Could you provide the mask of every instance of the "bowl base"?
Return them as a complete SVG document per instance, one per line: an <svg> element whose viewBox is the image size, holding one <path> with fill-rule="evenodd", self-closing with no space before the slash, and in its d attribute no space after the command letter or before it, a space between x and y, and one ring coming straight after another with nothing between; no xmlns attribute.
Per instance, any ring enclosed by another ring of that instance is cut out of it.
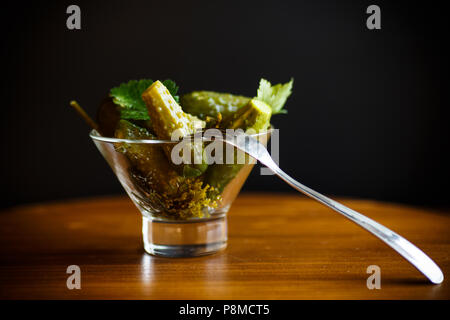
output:
<svg viewBox="0 0 450 320"><path fill-rule="evenodd" d="M192 257L212 254L225 248L227 244L227 224L226 215L205 219L182 221L171 221L150 219L144 216L142 222L143 242L145 251L150 254L158 256L171 257Z"/></svg>
<svg viewBox="0 0 450 320"><path fill-rule="evenodd" d="M192 257L208 255L213 254L227 247L227 241L223 242L201 245L178 245L172 246L164 245L160 245L144 244L144 248L146 252L150 254L155 256L170 257Z"/></svg>

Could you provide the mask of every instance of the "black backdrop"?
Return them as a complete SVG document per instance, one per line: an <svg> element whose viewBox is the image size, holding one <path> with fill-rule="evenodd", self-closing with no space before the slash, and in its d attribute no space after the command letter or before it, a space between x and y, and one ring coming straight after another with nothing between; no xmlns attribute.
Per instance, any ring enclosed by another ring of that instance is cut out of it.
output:
<svg viewBox="0 0 450 320"><path fill-rule="evenodd" d="M182 92L204 89L254 95L261 76L277 83L295 77L294 93L287 103L288 114L276 116L272 121L281 131L281 167L304 183L327 194L431 205L448 205L448 121L448 52L443 45L448 41L445 11L438 3L417 4L395 1L328 1L88 1L22 2L3 7L1 20L3 85L1 126L2 134L2 206L30 202L117 193L122 193L120 185L88 137L88 129L67 104L75 98L92 114L110 88L126 80L145 77L156 79L172 78L179 84ZM255 169L244 187L246 191L257 190L287 192L291 189L274 176L259 176ZM66 7L73 3L81 6L82 30L72 32L66 28ZM381 7L382 30L369 31L366 27L366 7L374 3Z"/></svg>

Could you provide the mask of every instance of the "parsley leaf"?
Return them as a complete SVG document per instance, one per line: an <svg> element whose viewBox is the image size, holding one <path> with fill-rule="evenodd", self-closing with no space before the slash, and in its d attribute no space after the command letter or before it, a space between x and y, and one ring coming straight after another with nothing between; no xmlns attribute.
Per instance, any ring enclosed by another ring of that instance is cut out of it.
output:
<svg viewBox="0 0 450 320"><path fill-rule="evenodd" d="M283 109L283 107L287 99L292 93L293 79L292 79L287 83L283 84L279 84L272 86L270 82L264 79L261 79L256 98L268 104L272 109L272 114L283 113L287 113L287 110Z"/></svg>
<svg viewBox="0 0 450 320"><path fill-rule="evenodd" d="M177 94L179 88L175 83L175 82L169 79L162 81L163 85L168 89L170 93L173 97L178 104L179 102L179 97Z"/></svg>
<svg viewBox="0 0 450 320"><path fill-rule="evenodd" d="M122 119L133 120L150 120L146 106L142 98L142 94L149 86L153 84L153 80L149 79L142 79L140 80L131 80L111 89L110 94L115 104L119 106L120 115ZM179 87L171 80L164 80L163 83L177 102L180 100L177 94Z"/></svg>

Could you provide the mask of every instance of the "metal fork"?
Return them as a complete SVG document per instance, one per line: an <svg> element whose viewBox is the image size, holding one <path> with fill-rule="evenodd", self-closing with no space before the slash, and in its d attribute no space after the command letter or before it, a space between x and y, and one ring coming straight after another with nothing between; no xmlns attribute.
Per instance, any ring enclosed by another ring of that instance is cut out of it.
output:
<svg viewBox="0 0 450 320"><path fill-rule="evenodd" d="M271 157L267 149L253 137L236 131L233 135L226 133L224 142L229 144L246 153L266 166L289 185L298 191L329 207L368 231L380 239L396 251L428 278L432 283L437 284L441 283L445 277L438 265L420 249L410 242L401 236L375 221L341 204L300 183L281 170Z"/></svg>

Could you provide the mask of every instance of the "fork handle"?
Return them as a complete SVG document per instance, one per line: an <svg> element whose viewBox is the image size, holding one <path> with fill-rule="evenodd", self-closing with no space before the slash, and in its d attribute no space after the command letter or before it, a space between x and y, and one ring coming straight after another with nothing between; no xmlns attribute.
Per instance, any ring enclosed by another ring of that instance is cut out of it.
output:
<svg viewBox="0 0 450 320"><path fill-rule="evenodd" d="M368 231L380 239L396 251L414 266L429 279L432 283L437 284L442 283L444 276L441 270L437 264L421 250L413 244L401 236L377 222L341 204L298 182L276 166L276 170L268 166L272 171L293 188L325 205L344 216Z"/></svg>

